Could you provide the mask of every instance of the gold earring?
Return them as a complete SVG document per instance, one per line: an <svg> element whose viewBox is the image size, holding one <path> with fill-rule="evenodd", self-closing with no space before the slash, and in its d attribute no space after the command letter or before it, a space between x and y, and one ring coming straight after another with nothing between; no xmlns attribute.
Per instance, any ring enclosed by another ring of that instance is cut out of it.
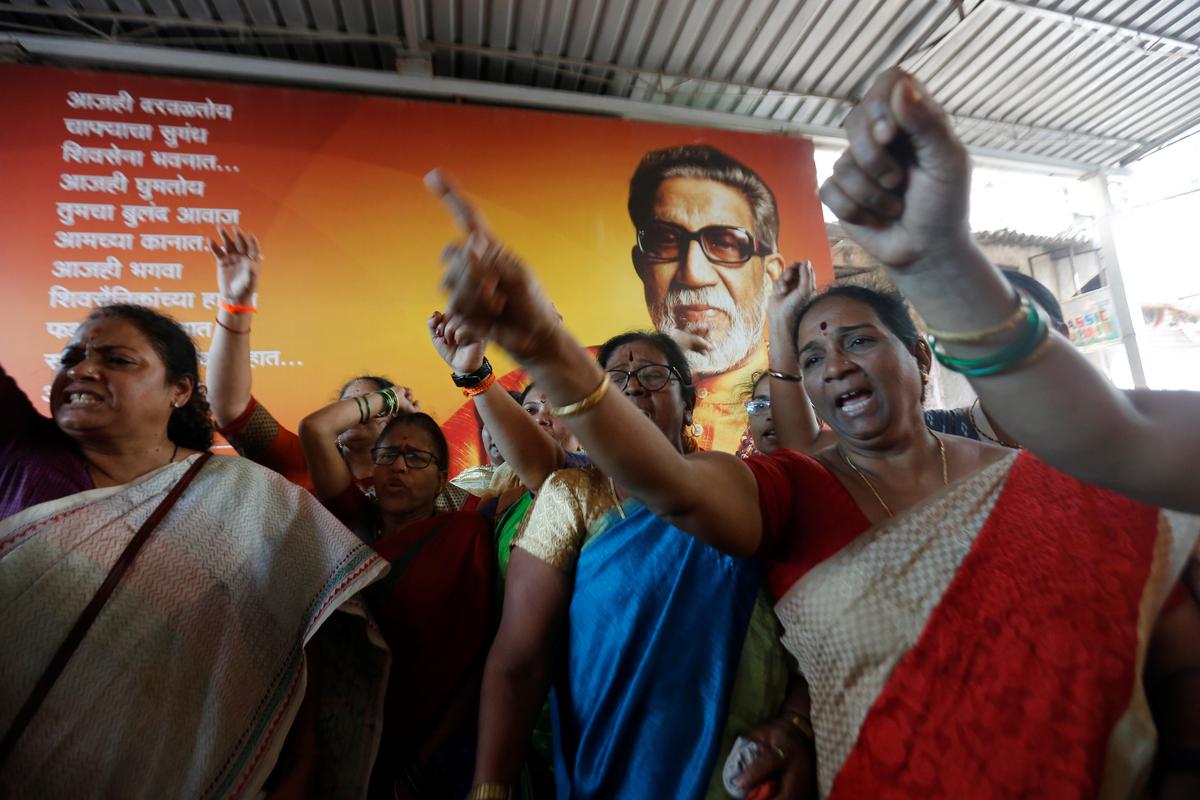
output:
<svg viewBox="0 0 1200 800"><path fill-rule="evenodd" d="M700 448L699 443L692 432L693 427L685 424L682 431L682 445L684 453L692 453L697 452Z"/></svg>

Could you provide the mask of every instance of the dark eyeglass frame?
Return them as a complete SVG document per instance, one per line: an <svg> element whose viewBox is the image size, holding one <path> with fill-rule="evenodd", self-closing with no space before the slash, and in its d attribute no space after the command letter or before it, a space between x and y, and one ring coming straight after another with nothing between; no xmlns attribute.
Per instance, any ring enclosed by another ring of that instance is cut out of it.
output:
<svg viewBox="0 0 1200 800"><path fill-rule="evenodd" d="M655 392L660 391L674 381L682 383L682 379L677 370L669 364L650 363L642 366L632 371L617 369L606 369L610 381L619 391L624 391L630 379L636 376L640 387L649 392ZM643 372L648 369L664 369L668 372L665 380L653 386L644 381L642 377Z"/></svg>
<svg viewBox="0 0 1200 800"><path fill-rule="evenodd" d="M672 229L680 234L679 252L673 256L658 256L649 252L644 241L650 226L637 229L637 243L639 249L647 259L661 263L679 261L684 257L692 241L698 241L705 256L713 263L728 266L738 266L746 264L752 257L769 255L774 252L749 231L741 227L720 225L706 226L695 232L673 223L657 220L650 224ZM733 260L716 258L710 250L709 237L713 236L714 231L722 232L733 231L747 238L750 245L750 253L739 260Z"/></svg>
<svg viewBox="0 0 1200 800"><path fill-rule="evenodd" d="M435 454L419 449L405 449L383 446L371 448L370 452L373 463L378 466L388 466L394 464L398 458L403 458L407 469L419 470L427 467L436 461Z"/></svg>
<svg viewBox="0 0 1200 800"><path fill-rule="evenodd" d="M744 406L748 415L752 416L762 414L770 411L771 405L771 400L764 398L754 398L744 402Z"/></svg>

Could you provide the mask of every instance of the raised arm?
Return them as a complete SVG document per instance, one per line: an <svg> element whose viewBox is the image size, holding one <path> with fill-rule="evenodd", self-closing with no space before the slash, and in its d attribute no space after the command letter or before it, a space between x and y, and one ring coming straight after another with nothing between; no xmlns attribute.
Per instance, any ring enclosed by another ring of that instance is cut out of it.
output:
<svg viewBox="0 0 1200 800"><path fill-rule="evenodd" d="M250 331L252 317L248 312L234 313L226 308L250 308L254 301L261 265L261 254L255 236L246 237L239 229L231 232L218 228L218 239L210 240L210 247L216 259L217 283L222 305L218 307L206 374L208 393L207 398L219 427L227 427L245 410L251 399Z"/></svg>
<svg viewBox="0 0 1200 800"><path fill-rule="evenodd" d="M301 419L298 432L316 496L323 501L336 497L353 484L353 476L337 445L337 437L344 431L373 417L391 413L415 411L414 407L404 393L391 390L390 400L385 400L385 394L390 390L382 390L355 397L336 401Z"/></svg>
<svg viewBox="0 0 1200 800"><path fill-rule="evenodd" d="M769 377L771 389L771 413L779 446L805 453L813 452L825 444L817 418L801 380L793 326L796 315L815 290L815 276L811 262L806 261L788 265L774 284L768 303L769 349Z"/></svg>
<svg viewBox="0 0 1200 800"><path fill-rule="evenodd" d="M493 381L486 391L473 397L474 406L505 460L514 470L524 486L535 493L550 474L564 465L565 454L561 446L541 428L498 382ZM473 373L483 367L486 342L460 341L456 331L448 326L448 322L441 312L435 312L427 322L435 349L458 376Z"/></svg>
<svg viewBox="0 0 1200 800"><path fill-rule="evenodd" d="M1002 327L1014 316L1018 303L1011 287L971 239L968 222L969 156L941 110L912 77L895 68L883 74L847 119L849 146L820 192L824 203L839 216L851 237L889 268L890 277L918 311L929 329L946 333L941 342L947 356L965 360L991 359L1020 341L1025 325ZM1200 392L1120 392L1063 337L1053 331L1032 357L1017 359L1002 373L969 377L989 415L1013 438L1060 470L1148 503L1200 513L1200 423ZM1003 332L980 336L997 327Z"/></svg>
<svg viewBox="0 0 1200 800"><path fill-rule="evenodd" d="M748 468L737 457L722 453L704 453L683 457L648 418L616 391L599 391L606 374L559 322L558 315L527 268L491 237L478 213L435 172L427 181L452 211L468 236L463 246L448 248L443 283L450 295L446 315L468 340L487 339L503 347L520 362L554 405L561 408L588 398L586 411L559 414L600 468L655 513L702 540L730 553L744 555L756 551L762 535L756 484Z"/></svg>

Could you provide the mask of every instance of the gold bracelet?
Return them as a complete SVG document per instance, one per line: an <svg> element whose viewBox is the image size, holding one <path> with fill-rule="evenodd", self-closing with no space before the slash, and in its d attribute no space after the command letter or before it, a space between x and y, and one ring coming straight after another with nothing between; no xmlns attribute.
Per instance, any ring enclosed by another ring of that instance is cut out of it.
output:
<svg viewBox="0 0 1200 800"><path fill-rule="evenodd" d="M810 741L815 741L815 733L812 726L811 721L806 718L802 715L790 709L785 709L785 717L789 723L799 730L801 734Z"/></svg>
<svg viewBox="0 0 1200 800"><path fill-rule="evenodd" d="M502 784L494 783L476 784L467 796L467 800L509 800L511 796L511 790L509 786Z"/></svg>
<svg viewBox="0 0 1200 800"><path fill-rule="evenodd" d="M926 335L945 343L979 343L1015 329L1025 321L1027 316L1026 301L1018 294L1016 309L1003 321L993 326L983 329L966 332L960 332L940 331L930 328L920 316L916 314L916 321Z"/></svg>
<svg viewBox="0 0 1200 800"><path fill-rule="evenodd" d="M579 401L560 407L550 407L550 413L558 417L563 418L580 415L590 410L600 403L609 388L610 382L609 376L606 372L601 383L590 393Z"/></svg>

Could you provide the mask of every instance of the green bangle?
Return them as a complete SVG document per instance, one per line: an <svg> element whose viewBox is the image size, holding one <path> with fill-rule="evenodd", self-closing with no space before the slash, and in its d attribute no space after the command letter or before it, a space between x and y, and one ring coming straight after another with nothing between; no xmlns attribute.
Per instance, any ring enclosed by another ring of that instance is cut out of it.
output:
<svg viewBox="0 0 1200 800"><path fill-rule="evenodd" d="M929 336L928 340L932 351L940 363L948 369L968 377L980 377L998 374L1012 369L1026 360L1039 346L1049 334L1049 329L1043 316L1035 305L1025 300L1026 314L1024 325L1025 331L1018 340L994 354L978 359L961 359L944 354L936 337Z"/></svg>
<svg viewBox="0 0 1200 800"><path fill-rule="evenodd" d="M363 396L360 395L353 398L356 404L360 417L359 424L365 424L369 418L369 403L366 402Z"/></svg>
<svg viewBox="0 0 1200 800"><path fill-rule="evenodd" d="M1039 318L1036 307L1028 301L1022 301L1024 316L1022 323L1024 327L1023 335L1010 345L991 355L978 359L960 359L948 355L941 349L941 341L935 336L931 334L927 336L932 349L942 363L951 368L968 369L976 369L989 367L1001 362L1012 352L1019 351L1033 329L1037 325Z"/></svg>
<svg viewBox="0 0 1200 800"><path fill-rule="evenodd" d="M391 416L396 408L397 404L394 394L391 394L391 389L384 389L373 392L373 394L377 394L382 397L383 405L381 411L374 416L379 418Z"/></svg>

